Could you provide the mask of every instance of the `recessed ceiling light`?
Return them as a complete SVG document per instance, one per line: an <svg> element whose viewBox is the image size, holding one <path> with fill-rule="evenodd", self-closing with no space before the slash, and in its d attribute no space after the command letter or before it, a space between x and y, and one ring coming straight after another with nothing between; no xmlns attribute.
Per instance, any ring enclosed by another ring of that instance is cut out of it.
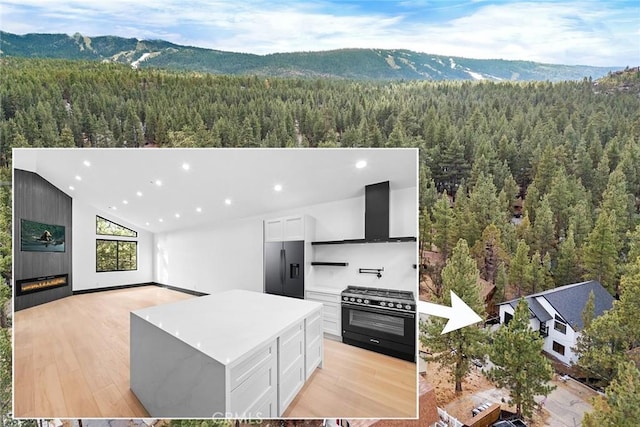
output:
<svg viewBox="0 0 640 427"><path fill-rule="evenodd" d="M82 162L84 163L83 164L87 167L91 166L91 162L87 160L86 160Z"/></svg>
<svg viewBox="0 0 640 427"><path fill-rule="evenodd" d="M122 203L126 205L129 203L127 200L123 200Z"/></svg>
<svg viewBox="0 0 640 427"><path fill-rule="evenodd" d="M145 225L148 226L151 224L149 222L145 222Z"/></svg>
<svg viewBox="0 0 640 427"><path fill-rule="evenodd" d="M176 218L180 218L180 214L178 213L176 213L175 216Z"/></svg>
<svg viewBox="0 0 640 427"><path fill-rule="evenodd" d="M190 165L187 163L183 163L182 166L182 168L186 171L190 169Z"/></svg>
<svg viewBox="0 0 640 427"><path fill-rule="evenodd" d="M355 168L361 169L367 166L367 162L365 160L361 160L357 162L355 166L357 167Z"/></svg>
<svg viewBox="0 0 640 427"><path fill-rule="evenodd" d="M77 181L81 181L82 179L82 177L78 175L76 175L75 178Z"/></svg>
<svg viewBox="0 0 640 427"><path fill-rule="evenodd" d="M110 206L110 209L115 210L117 210L117 206Z"/></svg>
<svg viewBox="0 0 640 427"><path fill-rule="evenodd" d="M71 185L67 188L69 188L69 190L74 191L75 189L75 187Z"/></svg>
<svg viewBox="0 0 640 427"><path fill-rule="evenodd" d="M161 219L160 217L159 222L161 222L162 224L163 220L162 217Z"/></svg>
<svg viewBox="0 0 640 427"><path fill-rule="evenodd" d="M143 193L141 191L137 191L136 194L138 197L142 197Z"/></svg>
<svg viewBox="0 0 640 427"><path fill-rule="evenodd" d="M278 184L277 183L274 187L274 190L277 192L283 191L281 190L283 189L282 185Z"/></svg>
<svg viewBox="0 0 640 427"><path fill-rule="evenodd" d="M200 213L202 212L202 208L201 207L197 207L196 210L196 212Z"/></svg>
<svg viewBox="0 0 640 427"><path fill-rule="evenodd" d="M227 205L231 205L232 202L231 199L227 198L228 199L225 199L224 203Z"/></svg>
<svg viewBox="0 0 640 427"><path fill-rule="evenodd" d="M158 179L154 181L154 184L157 186L162 186L162 181Z"/></svg>

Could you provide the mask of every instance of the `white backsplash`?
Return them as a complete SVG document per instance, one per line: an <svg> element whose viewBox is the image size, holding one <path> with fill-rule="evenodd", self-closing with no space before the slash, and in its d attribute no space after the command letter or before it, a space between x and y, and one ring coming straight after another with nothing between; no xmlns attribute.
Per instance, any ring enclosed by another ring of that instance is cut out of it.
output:
<svg viewBox="0 0 640 427"><path fill-rule="evenodd" d="M318 286L339 289L343 289L351 285L412 291L417 295L418 286L417 271L414 267L417 261L417 242L404 242L402 243L377 243L357 244L317 245L313 246L313 261L326 262L346 262L350 265L345 267L331 266L311 266L313 282L311 286ZM380 279L374 274L359 273L360 268L371 269L385 268Z"/></svg>

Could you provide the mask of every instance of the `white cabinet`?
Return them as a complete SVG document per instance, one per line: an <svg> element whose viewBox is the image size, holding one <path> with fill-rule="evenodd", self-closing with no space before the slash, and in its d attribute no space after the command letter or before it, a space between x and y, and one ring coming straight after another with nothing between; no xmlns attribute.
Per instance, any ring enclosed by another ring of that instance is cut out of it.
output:
<svg viewBox="0 0 640 427"><path fill-rule="evenodd" d="M279 362L278 367L279 410L281 414L288 406L303 386L306 378L305 373L305 345L304 347L305 336L304 321L301 321L284 332L279 336L278 353Z"/></svg>
<svg viewBox="0 0 640 427"><path fill-rule="evenodd" d="M277 400L276 377L277 373L276 340L255 351L240 362L230 368L230 392L229 406L230 412L234 416L253 416L259 414L264 417L271 416L277 416Z"/></svg>
<svg viewBox="0 0 640 427"><path fill-rule="evenodd" d="M310 228L312 219L310 217L301 215L276 218L264 220L264 241L267 242L300 240L308 240L312 239Z"/></svg>
<svg viewBox="0 0 640 427"><path fill-rule="evenodd" d="M316 315L311 316L305 320L305 345L306 349L305 354L305 375L307 379L311 376L316 367L321 366L323 358L323 340L322 317L321 313L317 313Z"/></svg>
<svg viewBox="0 0 640 427"><path fill-rule="evenodd" d="M320 289L315 288L306 290L306 299L322 303L323 305L322 328L324 333L336 336L337 337L341 337L342 333L341 322L341 303L340 290Z"/></svg>

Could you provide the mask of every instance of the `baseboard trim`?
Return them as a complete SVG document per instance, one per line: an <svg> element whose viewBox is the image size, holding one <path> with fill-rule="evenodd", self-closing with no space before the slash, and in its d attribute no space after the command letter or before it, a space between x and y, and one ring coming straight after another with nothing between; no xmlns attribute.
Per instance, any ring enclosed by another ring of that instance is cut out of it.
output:
<svg viewBox="0 0 640 427"><path fill-rule="evenodd" d="M205 296L209 294L193 290L185 289L169 285L152 282L147 282L145 283L129 284L123 285L119 285L97 288L90 289L74 290L71 295L75 295L91 293L107 291L117 290L147 286L155 286L172 290L196 296Z"/></svg>
<svg viewBox="0 0 640 427"><path fill-rule="evenodd" d="M206 296L210 294L202 292L201 292L194 290L181 288L170 285L153 282L149 283L149 284L168 289L196 296Z"/></svg>
<svg viewBox="0 0 640 427"><path fill-rule="evenodd" d="M153 285L153 283L138 283L136 284L116 285L112 286L97 288L75 290L71 293L74 295L91 293L107 291L118 290L139 287Z"/></svg>

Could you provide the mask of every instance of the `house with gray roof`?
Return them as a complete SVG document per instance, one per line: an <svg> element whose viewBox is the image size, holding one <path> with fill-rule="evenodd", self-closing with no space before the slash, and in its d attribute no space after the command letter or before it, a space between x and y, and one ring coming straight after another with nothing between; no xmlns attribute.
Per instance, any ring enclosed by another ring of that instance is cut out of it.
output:
<svg viewBox="0 0 640 427"><path fill-rule="evenodd" d="M577 362L577 357L573 351L578 337L583 327L582 313L587 302L590 292L594 293L594 319L613 307L614 299L606 289L597 281L585 281L556 288L524 297L529 307L531 328L539 331L544 338L544 351L566 364ZM519 298L499 304L500 322L507 324L513 317Z"/></svg>

